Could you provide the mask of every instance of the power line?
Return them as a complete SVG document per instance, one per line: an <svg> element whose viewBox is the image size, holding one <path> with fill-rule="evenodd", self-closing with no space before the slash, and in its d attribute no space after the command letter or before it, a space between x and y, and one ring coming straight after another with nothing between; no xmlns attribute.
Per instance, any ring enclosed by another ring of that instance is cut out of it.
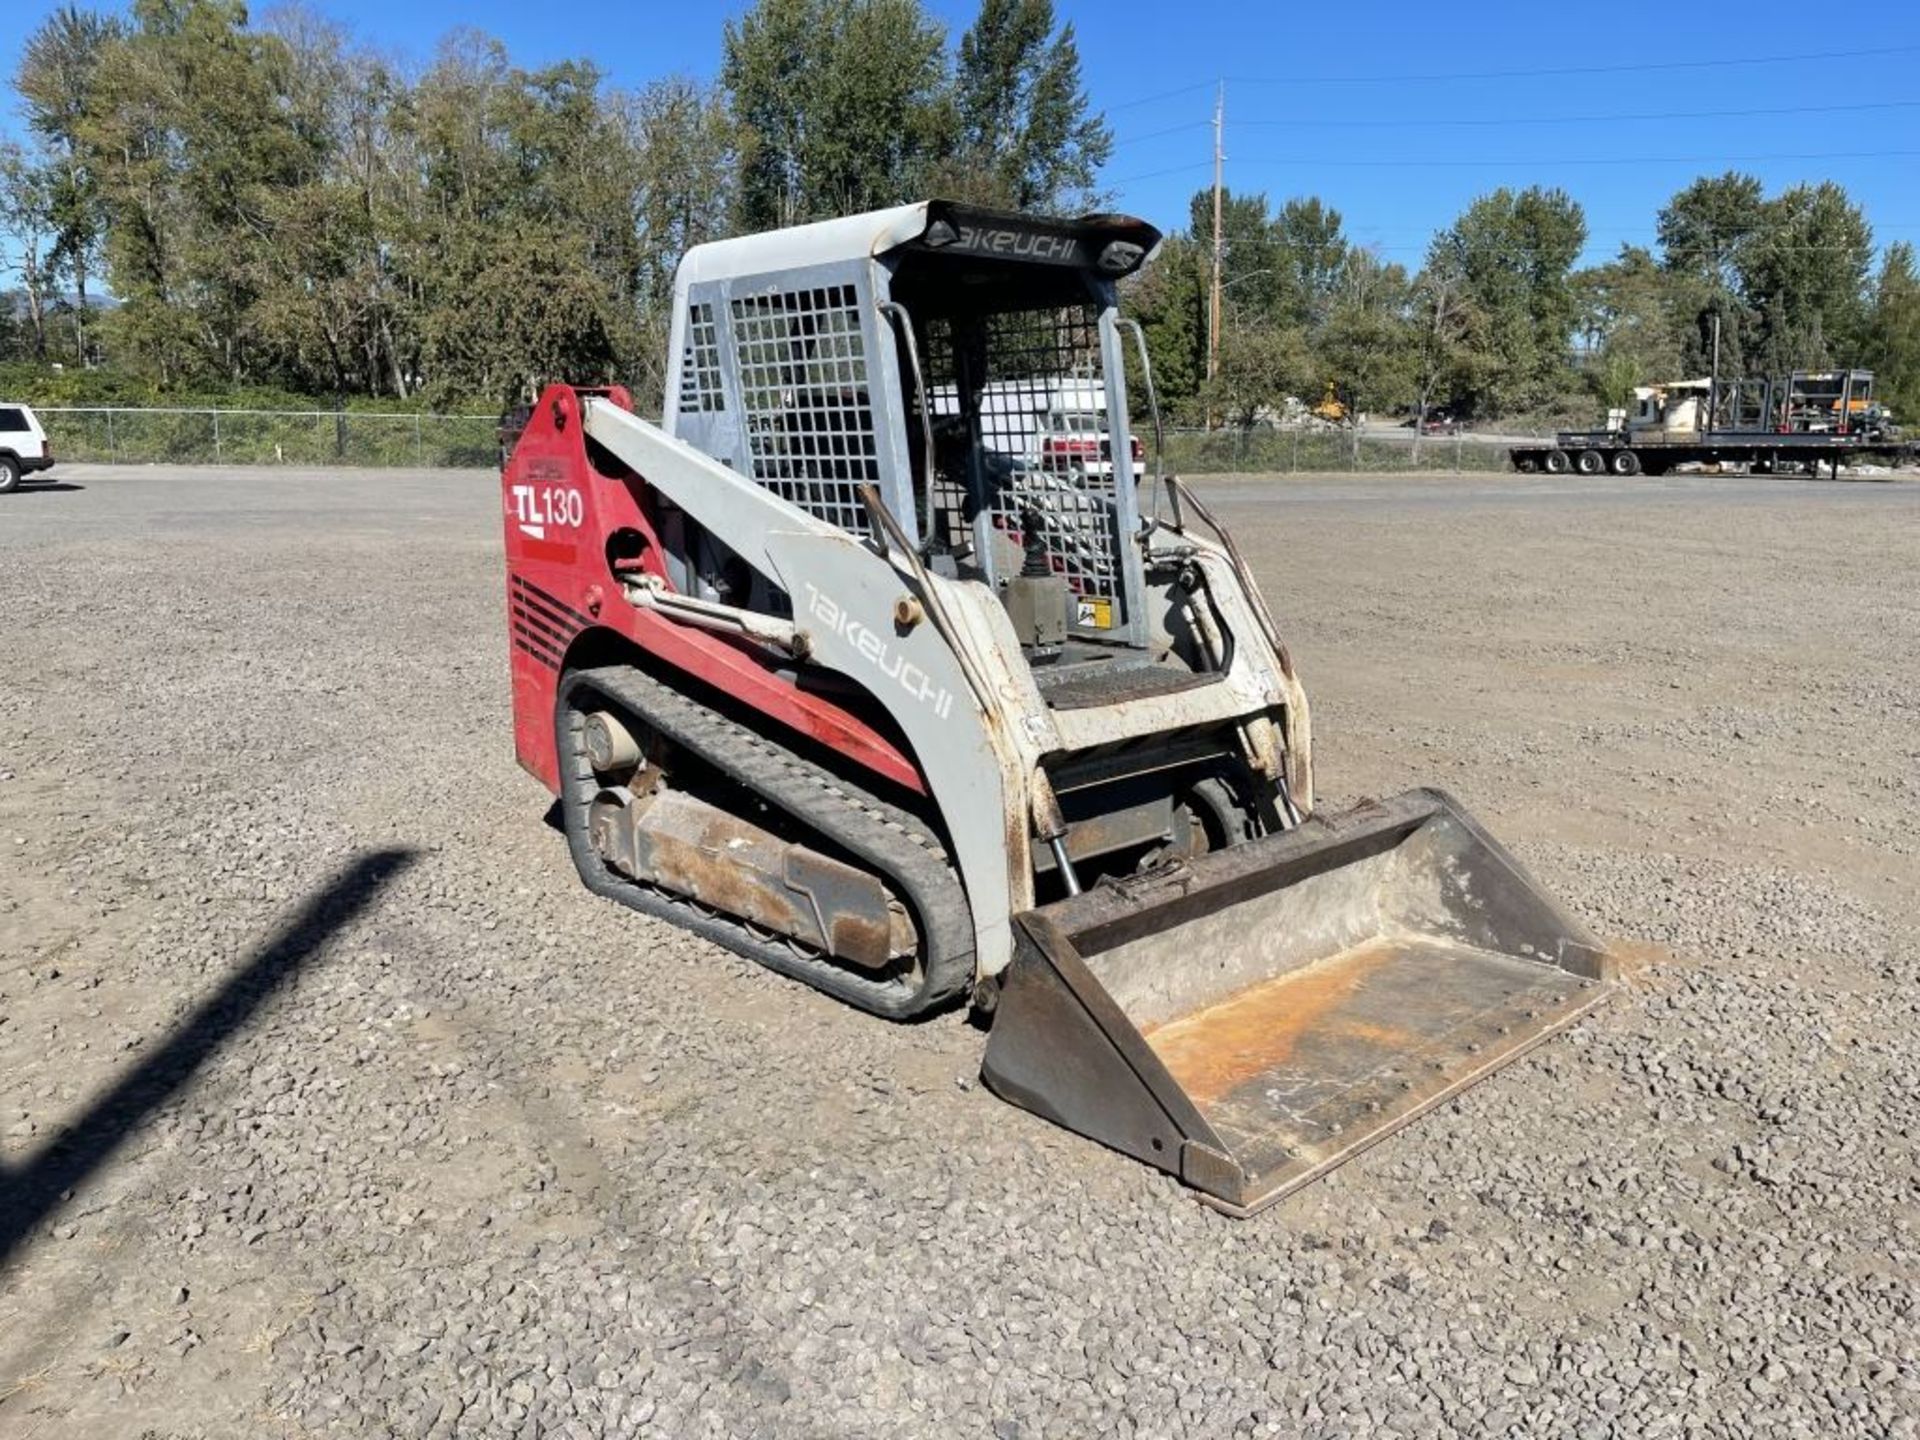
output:
<svg viewBox="0 0 1920 1440"><path fill-rule="evenodd" d="M1627 226L1588 224L1588 239L1615 238L1632 239L1648 232L1650 222L1642 221ZM1369 234L1388 236L1424 235L1431 233L1430 228L1419 226L1388 226L1369 224L1366 228ZM1719 231L1702 230L1703 236L1722 241L1740 240L1748 232L1723 230ZM1920 227L1920 221L1903 220L1896 222L1885 222L1889 229L1904 231Z"/></svg>
<svg viewBox="0 0 1920 1440"><path fill-rule="evenodd" d="M1309 76L1305 75L1224 77L1235 84L1294 86L1405 83L1432 81L1538 78L1633 73L1657 73L1696 69L1716 69L1811 61L1883 57L1920 52L1920 43L1847 50L1630 64L1590 65L1486 71L1426 71L1338 76ZM1104 112L1112 113L1214 88L1218 80L1206 79L1103 107Z"/></svg>
<svg viewBox="0 0 1920 1440"><path fill-rule="evenodd" d="M1795 161L1817 161L1920 157L1920 149L1783 153L1713 156L1707 155L1673 155L1531 158L1434 159L1429 157L1382 160L1340 160L1343 167L1382 168L1453 168L1539 166L1588 166L1682 164L1707 166ZM1311 165L1324 167L1324 161L1317 158L1258 157L1242 163L1253 165Z"/></svg>
<svg viewBox="0 0 1920 1440"><path fill-rule="evenodd" d="M1110 112L1135 108L1162 100L1214 88L1216 81L1206 80L1111 105L1102 107L1103 111Z"/></svg>
<svg viewBox="0 0 1920 1440"><path fill-rule="evenodd" d="M1167 136L1210 127L1212 120L1197 120L1153 131L1116 138L1112 143L1116 148Z"/></svg>
<svg viewBox="0 0 1920 1440"><path fill-rule="evenodd" d="M1824 161L1920 157L1920 149L1783 153L1713 156L1677 155L1583 157L1521 157L1458 159L1412 158L1377 160L1341 159L1338 168L1457 168L1576 167L1672 164L1712 166L1800 161ZM1209 167L1211 162L1194 162L1115 179L1106 182L1118 186ZM1309 166L1326 169L1324 158L1255 157L1237 163L1257 167Z"/></svg>
<svg viewBox="0 0 1920 1440"><path fill-rule="evenodd" d="M1920 44L1846 50L1629 64L1575 66L1484 71L1431 71L1370 75L1315 77L1297 75L1261 77L1227 77L1229 84L1284 84L1290 86L1397 83L1407 83L1430 80L1477 80L1658 72L1739 67L1768 64L1879 57L1920 52Z"/></svg>
<svg viewBox="0 0 1920 1440"><path fill-rule="evenodd" d="M1124 185L1176 174L1189 173L1197 169L1211 169L1211 161L1188 163L1153 171L1139 173L1106 181L1110 185Z"/></svg>
<svg viewBox="0 0 1920 1440"><path fill-rule="evenodd" d="M1920 100L1699 111L1648 112L1610 115L1526 116L1482 118L1359 119L1285 118L1243 119L1236 123L1242 128L1315 128L1428 129L1440 127L1509 127L1534 125L1593 124L1844 113L1897 109L1920 109ZM1198 120L1118 138L1112 144L1117 148L1208 127L1210 120Z"/></svg>
<svg viewBox="0 0 1920 1440"><path fill-rule="evenodd" d="M1347 236L1346 241L1349 247L1387 254L1425 254L1430 247L1413 242L1383 243L1357 236ZM1840 244L1798 244L1790 245L1772 244L1762 241L1757 245L1757 252L1770 255L1781 253L1857 253L1855 246ZM1869 253L1885 249L1888 245L1915 242L1901 237L1874 240L1866 247ZM1646 243L1637 247L1653 253L1662 249L1657 237L1650 237ZM1451 227L1440 226L1432 234L1435 238Z"/></svg>
<svg viewBox="0 0 1920 1440"><path fill-rule="evenodd" d="M1885 101L1832 105L1700 111L1650 112L1618 115L1524 116L1489 118L1424 118L1416 120L1272 119L1238 120L1240 127L1385 128L1488 127L1509 128L1515 126L1683 120L1856 112L1878 110L1920 108L1920 101ZM1175 129L1194 128L1190 124Z"/></svg>

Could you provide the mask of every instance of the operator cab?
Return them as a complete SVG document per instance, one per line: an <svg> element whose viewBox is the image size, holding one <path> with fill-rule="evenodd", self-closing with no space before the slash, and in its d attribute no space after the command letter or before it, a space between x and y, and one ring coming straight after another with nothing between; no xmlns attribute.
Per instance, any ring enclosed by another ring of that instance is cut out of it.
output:
<svg viewBox="0 0 1920 1440"><path fill-rule="evenodd" d="M1112 673L1080 703L1110 698L1112 684L1162 690L1220 674L1226 659L1198 572L1143 528L1137 485L1145 470L1125 383L1128 346L1144 349L1137 328L1118 315L1116 283L1143 265L1161 237L1150 224L1124 216L1038 217L934 201L695 247L681 264L666 429L808 512L861 538L874 539L864 496L870 486L933 572L995 589L1049 698L1064 705L1089 685L1089 666ZM689 573L671 578L693 594L779 615L791 614L790 601L768 577L751 575L715 536L667 538Z"/></svg>
<svg viewBox="0 0 1920 1440"><path fill-rule="evenodd" d="M1160 236L1143 222L1114 215L1063 221L935 203L922 236L887 256L894 319L910 325L909 367L918 359L919 383L906 379L907 440L917 487L919 539L931 563L950 574L998 586L1033 658L1046 663L1070 652L1071 642L1138 643L1141 638L1133 456L1120 335L1115 323L1115 281L1142 265Z"/></svg>

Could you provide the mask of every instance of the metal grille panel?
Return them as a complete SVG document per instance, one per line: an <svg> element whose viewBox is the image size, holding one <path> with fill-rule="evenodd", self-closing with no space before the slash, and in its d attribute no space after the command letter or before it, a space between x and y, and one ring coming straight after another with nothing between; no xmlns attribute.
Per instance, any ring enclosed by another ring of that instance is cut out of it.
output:
<svg viewBox="0 0 1920 1440"><path fill-rule="evenodd" d="M685 349L682 362L680 404L682 410L719 411L725 409L725 399L722 385L718 334L711 304L700 303L689 306Z"/></svg>
<svg viewBox="0 0 1920 1440"><path fill-rule="evenodd" d="M856 487L880 481L878 447L857 291L853 285L834 285L734 298L730 305L751 478L761 485L828 523L865 536L870 526Z"/></svg>
<svg viewBox="0 0 1920 1440"><path fill-rule="evenodd" d="M1122 585L1116 499L1119 476L1131 483L1130 461L1115 463L1102 366L1098 308L1088 305L1055 310L1010 312L983 317L984 334L961 338L945 318L933 318L927 326L928 378L938 431L962 421L979 429L980 493L970 504L967 479L956 464L940 464L935 509L950 545L977 545L980 532L967 524L977 513L986 516L988 554L979 560L994 579L1018 572L1029 538L1037 539L1050 569L1065 578L1078 601L1078 627L1097 632L1113 628L1121 621Z"/></svg>

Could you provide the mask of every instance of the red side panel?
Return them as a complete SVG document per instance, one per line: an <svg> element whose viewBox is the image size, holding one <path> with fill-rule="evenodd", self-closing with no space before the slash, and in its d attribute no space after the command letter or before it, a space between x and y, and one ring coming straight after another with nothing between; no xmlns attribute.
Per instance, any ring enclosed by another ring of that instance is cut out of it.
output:
<svg viewBox="0 0 1920 1440"><path fill-rule="evenodd" d="M587 392L555 385L544 391L513 451L502 481L515 738L518 761L554 792L559 787L552 723L559 675L582 636L596 631L617 633L670 665L738 699L755 712L830 747L844 757L918 793L926 786L910 757L884 735L825 697L804 691L772 671L770 659L749 643L684 626L631 606L623 597L609 558L609 537L622 530L636 531L643 541L638 569L665 577L653 515L654 499L642 478L611 478L590 465L580 424L580 394L598 394L631 411L631 400L624 388Z"/></svg>

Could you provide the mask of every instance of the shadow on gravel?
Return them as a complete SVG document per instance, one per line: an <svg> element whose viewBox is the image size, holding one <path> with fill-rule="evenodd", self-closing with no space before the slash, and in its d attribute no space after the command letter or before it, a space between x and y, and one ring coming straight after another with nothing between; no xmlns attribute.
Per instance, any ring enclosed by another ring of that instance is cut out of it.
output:
<svg viewBox="0 0 1920 1440"><path fill-rule="evenodd" d="M245 1027L258 1009L336 933L354 921L415 857L411 850L389 849L364 854L313 896L301 911L226 979L219 989L191 1013L162 1045L94 1101L78 1121L54 1137L35 1158L15 1168L0 1168L0 1266L70 1190L98 1169L154 1110L182 1088L219 1047Z"/></svg>

